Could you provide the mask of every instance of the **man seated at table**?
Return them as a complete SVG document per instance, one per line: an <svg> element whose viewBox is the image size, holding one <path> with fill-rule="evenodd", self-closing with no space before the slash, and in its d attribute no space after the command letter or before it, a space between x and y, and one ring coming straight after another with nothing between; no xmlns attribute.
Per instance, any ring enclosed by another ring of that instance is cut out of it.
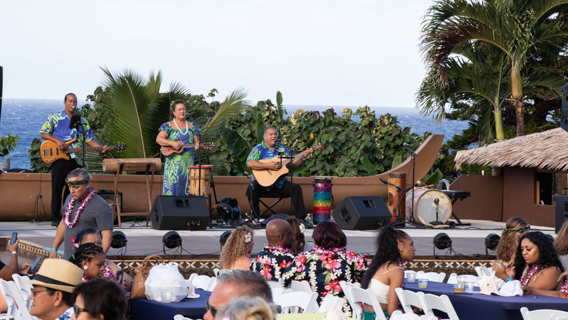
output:
<svg viewBox="0 0 568 320"><path fill-rule="evenodd" d="M270 304L272 303L272 292L270 287L259 273L250 271L238 270L234 270L228 273L217 276L217 284L213 290L206 304L207 311L204 316L203 320L214 320L217 310L222 307L227 305L233 298L240 297L260 297Z"/></svg>
<svg viewBox="0 0 568 320"><path fill-rule="evenodd" d="M40 319L51 320L70 320L74 313L73 306L72 293L76 286L82 283L83 273L81 269L73 264L62 259L46 259L42 264L36 277L28 283L32 284L33 288L30 297L33 301L30 310L30 314Z"/></svg>
<svg viewBox="0 0 568 320"><path fill-rule="evenodd" d="M290 224L284 220L277 219L269 222L266 227L266 235L268 242L265 246L263 251L259 252L255 258L254 256L250 266L250 270L258 272L268 281L279 281L287 267L292 263L296 256L292 252L290 249L292 245L293 235Z"/></svg>

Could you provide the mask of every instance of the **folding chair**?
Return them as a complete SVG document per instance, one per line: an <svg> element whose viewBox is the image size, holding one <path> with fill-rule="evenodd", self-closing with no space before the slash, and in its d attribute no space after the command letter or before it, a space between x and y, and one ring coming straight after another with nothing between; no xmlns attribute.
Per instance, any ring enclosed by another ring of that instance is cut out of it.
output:
<svg viewBox="0 0 568 320"><path fill-rule="evenodd" d="M246 196L249 202L251 208L251 212L252 216L256 219L261 219L268 218L263 215L270 211L274 214L278 214L272 208L278 204L281 201L286 198L291 198L291 196L283 196L279 193L273 192L264 193L259 199L259 211L261 203L266 209L260 213L255 212L251 196L251 190L254 186L251 178L248 175L247 177L249 181L249 185L246 191ZM262 200L264 198L277 199L276 201L269 205Z"/></svg>

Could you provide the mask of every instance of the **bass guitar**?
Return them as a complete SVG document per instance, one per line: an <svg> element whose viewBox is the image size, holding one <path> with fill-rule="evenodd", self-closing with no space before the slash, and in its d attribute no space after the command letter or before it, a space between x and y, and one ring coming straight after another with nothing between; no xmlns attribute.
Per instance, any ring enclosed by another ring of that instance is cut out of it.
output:
<svg viewBox="0 0 568 320"><path fill-rule="evenodd" d="M195 144L184 144L181 148L177 149L170 146L162 146L161 149L161 153L165 156L167 157L172 155L175 153L182 153L185 148L191 148L195 147ZM212 143L200 143L200 148L211 149L215 145Z"/></svg>
<svg viewBox="0 0 568 320"><path fill-rule="evenodd" d="M282 167L278 170L270 170L272 169L264 170L252 170L255 178L260 185L264 187L269 187L275 184L278 179L284 175L288 174L289 170L287 165L295 160L300 158L304 158L306 153L310 150L313 152L319 150L323 148L322 143L315 146L306 150L301 153L297 154L293 159L282 159ZM269 163L275 161L280 162L280 158L277 156L271 159L267 159L257 160L261 163Z"/></svg>
<svg viewBox="0 0 568 320"><path fill-rule="evenodd" d="M61 150L56 143L50 140L46 140L41 143L40 149L40 155L43 162L47 164L50 164L60 159L70 160L69 153L82 153L84 148L69 148L65 150ZM126 148L126 144L119 143L115 146L109 146L110 151L114 149L118 151L122 151ZM104 147L85 147L84 150L85 152L94 151L102 151ZM65 145L68 146L78 140L76 138L65 142Z"/></svg>

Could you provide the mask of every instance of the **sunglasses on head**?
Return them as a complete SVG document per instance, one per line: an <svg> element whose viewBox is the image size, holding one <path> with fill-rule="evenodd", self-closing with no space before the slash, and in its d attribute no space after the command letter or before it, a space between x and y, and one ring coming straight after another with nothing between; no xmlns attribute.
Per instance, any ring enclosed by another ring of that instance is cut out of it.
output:
<svg viewBox="0 0 568 320"><path fill-rule="evenodd" d="M214 318L216 315L217 309L209 304L209 301L206 301L206 310L208 310Z"/></svg>

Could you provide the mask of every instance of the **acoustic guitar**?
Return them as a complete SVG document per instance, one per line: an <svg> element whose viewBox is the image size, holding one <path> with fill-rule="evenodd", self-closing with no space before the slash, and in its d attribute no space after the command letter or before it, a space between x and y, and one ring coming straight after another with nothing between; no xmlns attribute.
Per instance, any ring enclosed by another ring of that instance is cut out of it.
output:
<svg viewBox="0 0 568 320"><path fill-rule="evenodd" d="M272 169L264 170L252 170L255 178L260 185L265 187L269 187L275 184L278 179L289 172L287 165L295 160L300 158L304 158L306 153L308 150L315 151L319 150L323 148L322 144L319 144L302 152L296 155L293 160L291 159L282 159L282 167L278 170L270 170ZM269 163L273 161L280 161L280 158L277 156L271 159L267 159L257 160L261 163Z"/></svg>
<svg viewBox="0 0 568 320"><path fill-rule="evenodd" d="M73 153L82 153L84 148L69 148L65 150L60 150L57 144L50 140L44 140L40 147L40 154L41 158L44 163L49 164L54 162L60 159L70 160L70 157L66 154ZM126 148L126 144L119 143L115 146L109 146L109 150L117 149L115 150L121 151ZM85 147L84 150L85 152L94 151L102 151L104 147ZM68 146L74 142L78 140L76 138L65 142L65 145Z"/></svg>
<svg viewBox="0 0 568 320"><path fill-rule="evenodd" d="M162 154L167 157L172 155L176 153L181 153L186 148L192 148L196 145L194 144L184 144L181 148L177 149L170 146L162 146L161 149ZM213 143L200 143L200 148L211 149L214 145Z"/></svg>

